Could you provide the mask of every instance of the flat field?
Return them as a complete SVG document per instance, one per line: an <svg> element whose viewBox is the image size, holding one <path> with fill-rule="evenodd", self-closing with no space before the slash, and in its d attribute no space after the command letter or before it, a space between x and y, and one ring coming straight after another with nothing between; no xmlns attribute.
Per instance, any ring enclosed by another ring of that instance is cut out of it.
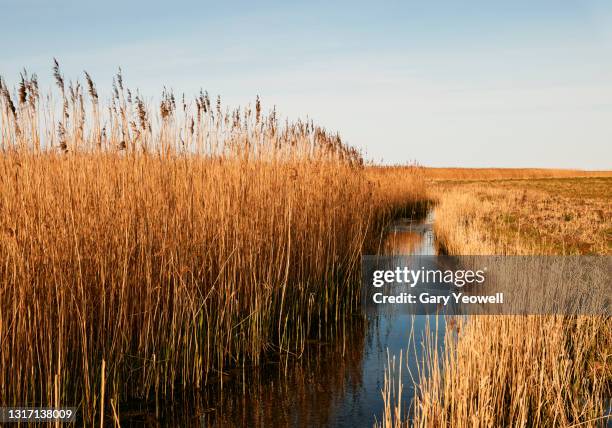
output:
<svg viewBox="0 0 612 428"><path fill-rule="evenodd" d="M607 419L612 389L612 320L596 316L470 316L449 320L445 338L445 350L439 353L432 343L417 384L418 394L412 411L416 426L602 426ZM556 178L509 179L505 177L489 179L495 172L487 171L479 178L479 173L462 170L461 174L435 183L435 228L439 245L450 254L592 254L609 255L611 251L612 211L612 180L607 173L602 177L568 177L569 173L549 173ZM391 411L387 417L387 426L403 424Z"/></svg>

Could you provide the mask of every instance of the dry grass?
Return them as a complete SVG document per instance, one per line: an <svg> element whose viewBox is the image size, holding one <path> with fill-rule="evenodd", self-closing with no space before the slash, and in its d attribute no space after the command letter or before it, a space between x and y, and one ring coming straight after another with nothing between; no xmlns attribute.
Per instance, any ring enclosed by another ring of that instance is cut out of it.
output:
<svg viewBox="0 0 612 428"><path fill-rule="evenodd" d="M418 391L413 408L413 424L422 427L439 426L475 427L482 426L603 426L611 404L612 380L612 324L610 318L591 316L471 316L466 319L450 319L445 336L445 348L442 353L432 346L425 346L430 351L417 384ZM610 254L610 230L611 220L609 183L607 179L594 179L462 184L444 186L439 194L439 203L436 208L436 234L444 248L452 254Z"/></svg>
<svg viewBox="0 0 612 428"><path fill-rule="evenodd" d="M475 180L479 181L484 180L534 179L551 178L590 177L612 177L612 171L598 171L555 169L529 168L438 168L428 167L423 169L423 174L427 179L437 181L444 181L448 180L455 181Z"/></svg>
<svg viewBox="0 0 612 428"><path fill-rule="evenodd" d="M458 184L449 183L438 186L437 198L440 202L436 210L436 230L440 244L453 254L612 254L612 177L606 178L578 178L517 181L477 182Z"/></svg>
<svg viewBox="0 0 612 428"><path fill-rule="evenodd" d="M384 170L364 167L360 154L344 145L338 137L308 122L279 124L275 111L264 114L258 99L253 107L229 111L203 93L191 102L164 91L158 111L147 106L140 95L129 91L118 73L108 105L102 105L92 80L87 76L89 102L78 83L66 82L56 63L55 72L59 95L41 97L35 77L24 76L18 95L13 97L5 83L1 84L0 225L0 405L78 405L82 423L91 424L105 416L116 418L120 402L131 398L172 397L176 392L202 387L226 367L263 361L269 353L300 356L309 338L331 337L358 302L360 257L364 246L374 246L383 226L400 210L423 209L424 185L412 170Z"/></svg>
<svg viewBox="0 0 612 428"><path fill-rule="evenodd" d="M381 390L384 403L384 412L380 423L376 422L374 427L386 427L403 426L406 418L405 408L405 403L402 403L403 386L402 379L403 351L400 351L400 355L391 357L387 351L387 361L382 392Z"/></svg>

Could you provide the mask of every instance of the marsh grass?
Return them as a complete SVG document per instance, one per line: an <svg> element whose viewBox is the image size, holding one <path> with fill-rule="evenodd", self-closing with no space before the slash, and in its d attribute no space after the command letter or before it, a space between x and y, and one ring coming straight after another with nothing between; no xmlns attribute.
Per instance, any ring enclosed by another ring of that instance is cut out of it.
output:
<svg viewBox="0 0 612 428"><path fill-rule="evenodd" d="M203 92L191 102L164 89L158 109L149 107L138 92L127 90L121 71L115 77L110 100L102 101L91 77L86 75L87 95L79 82L67 82L55 61L56 91L41 97L36 78L24 72L16 97L3 80L0 89L1 128L0 187L0 404L4 405L77 405L83 425L120 419L120 403L130 399L170 399L178 393L205 387L229 366L261 363L272 353L298 359L310 338L331 338L358 304L360 256L364 248L377 248L383 228L396 213L423 210L424 188L415 168L385 170L363 166L361 155L334 135L308 121L280 124L275 109L265 114L258 97L253 107L229 110Z"/></svg>
<svg viewBox="0 0 612 428"><path fill-rule="evenodd" d="M411 411L411 425L427 427L436 426L478 427L493 426L604 426L609 416L612 388L612 325L609 317L597 316L486 316L454 317L448 321L444 339L444 352L438 352L435 346L425 346L430 355L422 361L418 379L414 382L417 393ZM608 191L593 193L592 188L605 189L600 179L561 179L531 183L527 181L446 185L438 195L435 229L440 244L451 254L609 254L610 201ZM391 420L387 426L401 426L409 424L407 418L399 421ZM572 212L570 221L562 214Z"/></svg>

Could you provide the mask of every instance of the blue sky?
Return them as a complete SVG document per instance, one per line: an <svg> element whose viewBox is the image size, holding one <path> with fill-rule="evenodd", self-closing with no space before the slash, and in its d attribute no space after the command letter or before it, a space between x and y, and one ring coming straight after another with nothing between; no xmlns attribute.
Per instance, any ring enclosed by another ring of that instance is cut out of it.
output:
<svg viewBox="0 0 612 428"><path fill-rule="evenodd" d="M284 2L117 2L2 0L0 74L14 84L22 67L38 74L43 84L50 84L52 57L57 57L67 78L78 78L86 68L104 93L117 67L122 66L127 84L154 98L164 85L193 95L202 87L231 105L246 104L259 94L268 108L273 106L290 118L309 117L331 129L339 131L346 141L363 149L369 159L391 163L414 161L433 166L467 166L566 167L594 169L612 169L612 1L524 1Z"/></svg>

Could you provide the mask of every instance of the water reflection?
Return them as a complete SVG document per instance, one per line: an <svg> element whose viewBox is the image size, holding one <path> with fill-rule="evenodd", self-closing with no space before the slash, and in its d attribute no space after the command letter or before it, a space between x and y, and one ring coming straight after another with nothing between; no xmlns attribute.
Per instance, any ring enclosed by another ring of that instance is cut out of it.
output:
<svg viewBox="0 0 612 428"><path fill-rule="evenodd" d="M122 426L223 427L279 427L292 426L299 427L338 426L338 415L342 414L342 407L348 404L347 397L358 397L363 389L363 362L367 327L366 319L356 318L347 323L338 335L337 340L311 343L301 358L278 359L274 361L268 361L261 367L247 366L223 373L195 396L191 395L172 403L159 403L156 417L154 404L138 403L138 407L133 404L122 412Z"/></svg>
<svg viewBox="0 0 612 428"><path fill-rule="evenodd" d="M203 415L202 421L204 426L280 427L287 426L308 427L338 425L334 422L347 397L357 396L363 385L362 372L366 326L362 319L349 325L342 337L332 343L322 343L314 344L301 359L292 361L287 364L282 362L252 371L225 384L222 391L216 386L216 391L208 391L205 396L211 411Z"/></svg>
<svg viewBox="0 0 612 428"><path fill-rule="evenodd" d="M382 255L435 255L437 251L436 249L433 229L434 213L432 210L423 221L414 221L410 219L399 219L391 225L385 238L382 247Z"/></svg>

